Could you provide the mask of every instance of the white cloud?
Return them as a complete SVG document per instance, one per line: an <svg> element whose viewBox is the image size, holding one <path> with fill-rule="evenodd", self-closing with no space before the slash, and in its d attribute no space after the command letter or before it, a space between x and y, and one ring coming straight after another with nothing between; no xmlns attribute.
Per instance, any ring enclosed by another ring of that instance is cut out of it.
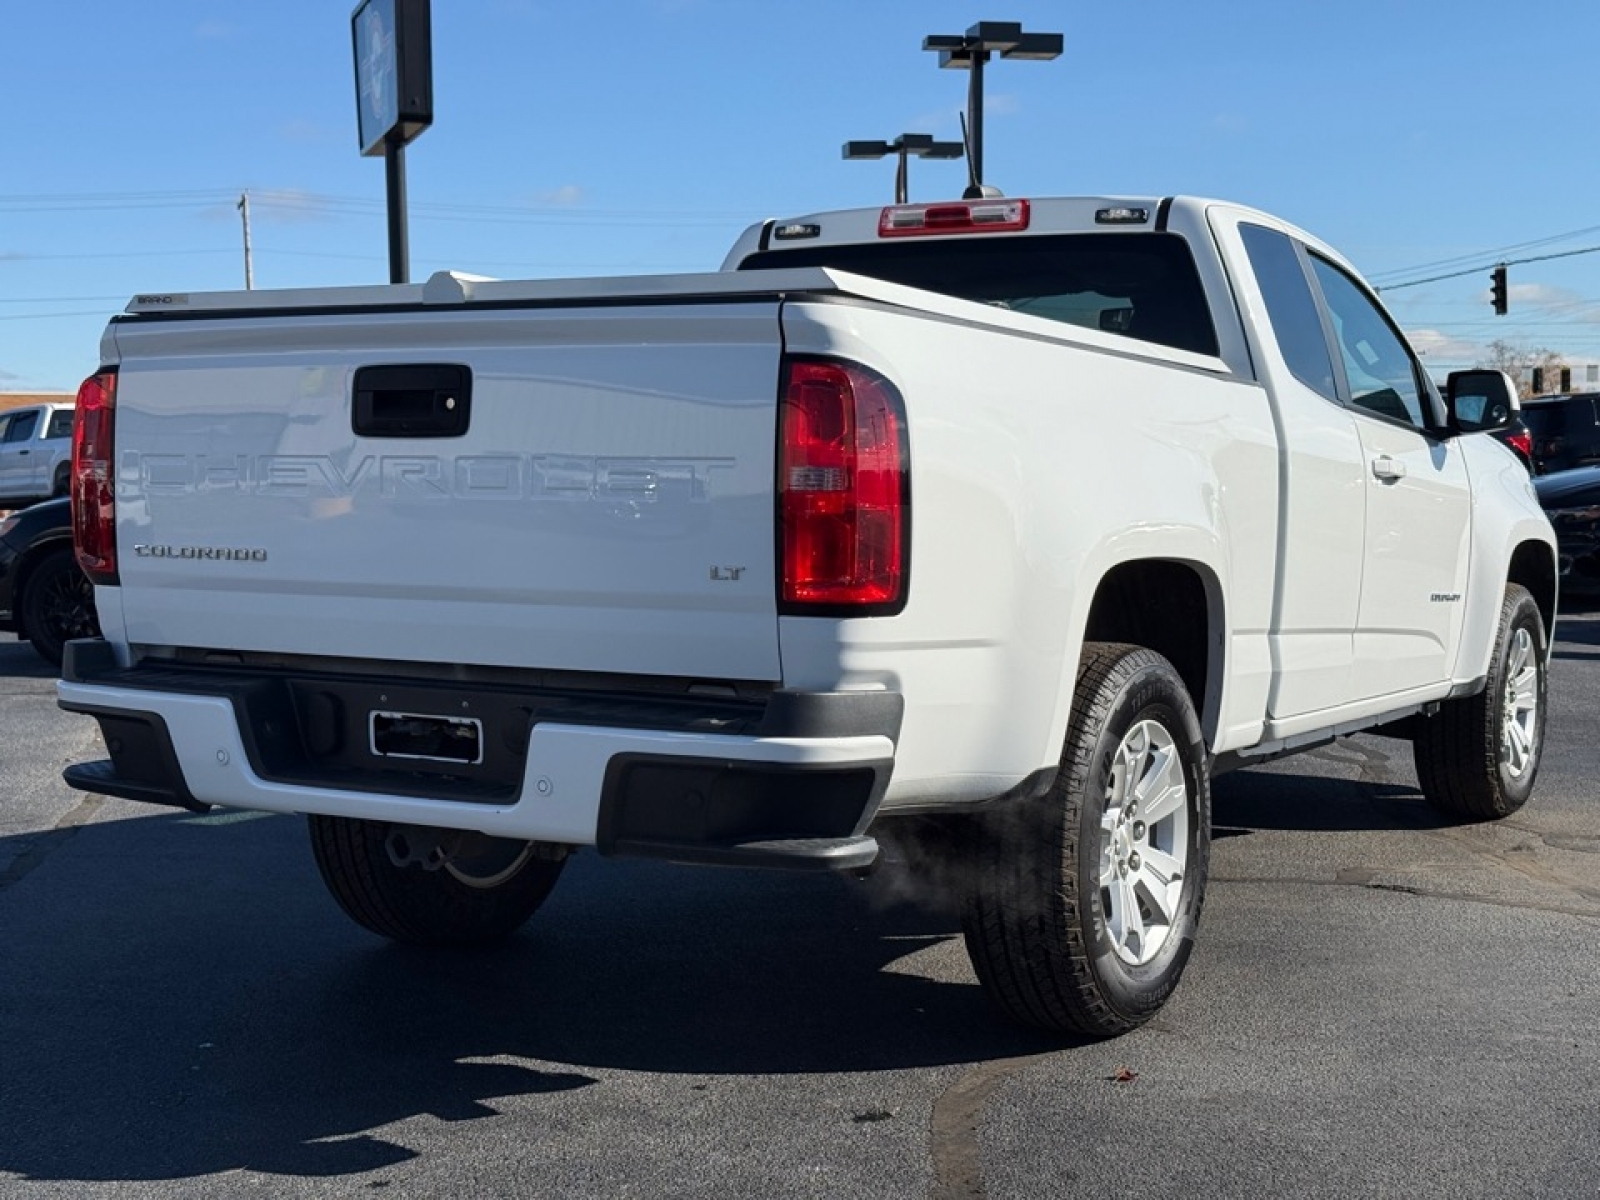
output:
<svg viewBox="0 0 1600 1200"><path fill-rule="evenodd" d="M897 133L928 133L941 140L960 140L961 117L965 110L963 105L958 104L942 109L923 113L910 118L900 129L889 134L890 139Z"/></svg>
<svg viewBox="0 0 1600 1200"><path fill-rule="evenodd" d="M1593 302L1572 289L1536 283L1524 284L1510 283L1508 289L1508 303L1512 304L1546 309L1557 308L1568 308Z"/></svg>
<svg viewBox="0 0 1600 1200"><path fill-rule="evenodd" d="M1405 334L1411 345L1424 359L1451 364L1481 361L1488 357L1486 347L1478 343L1456 338L1435 329L1408 329Z"/></svg>
<svg viewBox="0 0 1600 1200"><path fill-rule="evenodd" d="M23 377L1 369L0 369L0 381L15 381L19 380Z"/></svg>
<svg viewBox="0 0 1600 1200"><path fill-rule="evenodd" d="M535 204L552 207L577 207L585 201L585 191L578 185L568 184L537 193L533 197Z"/></svg>
<svg viewBox="0 0 1600 1200"><path fill-rule="evenodd" d="M326 141L334 134L327 126L308 119L296 119L279 126L278 135L285 140L300 143Z"/></svg>

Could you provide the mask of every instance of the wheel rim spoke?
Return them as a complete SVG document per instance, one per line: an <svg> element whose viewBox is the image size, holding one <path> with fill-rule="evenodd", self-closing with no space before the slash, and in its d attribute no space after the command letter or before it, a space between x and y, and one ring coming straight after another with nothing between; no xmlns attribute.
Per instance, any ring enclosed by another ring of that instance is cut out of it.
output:
<svg viewBox="0 0 1600 1200"><path fill-rule="evenodd" d="M1117 921L1113 928L1117 943L1136 954L1142 950L1145 941L1143 921L1132 879L1121 875L1115 885Z"/></svg>
<svg viewBox="0 0 1600 1200"><path fill-rule="evenodd" d="M1539 715L1539 691L1540 669L1532 636L1525 627L1519 627L1512 634L1506 653L1501 718L1501 762L1513 778L1523 775L1534 762Z"/></svg>
<svg viewBox="0 0 1600 1200"><path fill-rule="evenodd" d="M1163 937L1172 924L1175 912L1177 896L1169 893L1169 888L1151 878L1141 876L1133 889L1150 913L1145 925L1158 927Z"/></svg>
<svg viewBox="0 0 1600 1200"><path fill-rule="evenodd" d="M1141 783L1140 790L1139 807L1147 822L1156 823L1174 814L1183 807L1187 798L1187 790L1176 749L1172 747L1164 752Z"/></svg>
<svg viewBox="0 0 1600 1200"><path fill-rule="evenodd" d="M1183 868L1178 858L1153 846L1148 846L1140 851L1143 862L1142 867L1144 874L1155 882L1157 886L1162 887L1177 880L1181 880Z"/></svg>
<svg viewBox="0 0 1600 1200"><path fill-rule="evenodd" d="M1169 937L1182 893L1189 839L1189 789L1179 748L1168 730L1155 720L1138 721L1124 736L1114 756L1107 786L1106 807L1101 816L1098 879L1107 933L1119 958L1138 966L1154 958Z"/></svg>

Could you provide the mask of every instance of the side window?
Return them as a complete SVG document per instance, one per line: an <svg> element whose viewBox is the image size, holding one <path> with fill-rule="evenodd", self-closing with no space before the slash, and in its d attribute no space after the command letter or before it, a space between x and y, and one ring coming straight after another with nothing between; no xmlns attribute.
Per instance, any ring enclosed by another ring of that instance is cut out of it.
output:
<svg viewBox="0 0 1600 1200"><path fill-rule="evenodd" d="M1354 407L1425 430L1430 424L1425 415L1427 405L1419 386L1417 368L1408 348L1381 312L1354 281L1337 268L1313 255L1311 261L1331 317Z"/></svg>
<svg viewBox="0 0 1600 1200"><path fill-rule="evenodd" d="M38 420L38 412L29 412L17 415L13 418L5 435L5 442L10 443L24 442L30 439Z"/></svg>
<svg viewBox="0 0 1600 1200"><path fill-rule="evenodd" d="M68 437L72 435L74 411L70 409L56 411L52 413L45 437L50 438Z"/></svg>
<svg viewBox="0 0 1600 1200"><path fill-rule="evenodd" d="M1338 403L1335 377L1324 330L1314 298L1293 242L1283 233L1258 225L1240 224L1240 234L1265 301L1273 333L1290 370L1297 379L1332 402Z"/></svg>

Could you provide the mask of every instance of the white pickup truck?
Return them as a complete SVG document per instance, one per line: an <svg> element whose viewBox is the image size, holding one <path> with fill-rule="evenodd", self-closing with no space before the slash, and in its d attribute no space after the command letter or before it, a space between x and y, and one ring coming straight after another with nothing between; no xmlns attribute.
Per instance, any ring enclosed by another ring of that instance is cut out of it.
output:
<svg viewBox="0 0 1600 1200"><path fill-rule="evenodd" d="M73 405L47 403L19 407L0 412L0 509L23 507L36 501L66 494L69 480Z"/></svg>
<svg viewBox="0 0 1600 1200"><path fill-rule="evenodd" d="M725 865L860 870L898 833L960 886L965 938L978 977L1003 1012L1033 1026L1111 1035L1158 1010L1190 956L1207 876L1211 774L1371 728L1412 741L1423 796L1458 819L1498 818L1526 802L1540 761L1556 586L1554 540L1522 466L1488 431L1514 419L1515 399L1502 374L1461 372L1441 395L1367 287L1338 253L1269 215L1199 199L989 199L810 215L751 227L718 274L505 283L443 273L418 286L138 297L104 334L101 369L79 392L73 487L78 555L97 588L104 639L69 644L59 703L99 720L110 759L67 769L73 787L164 804L306 813L321 875L348 915L382 936L432 945L504 938L538 908L574 849Z"/></svg>

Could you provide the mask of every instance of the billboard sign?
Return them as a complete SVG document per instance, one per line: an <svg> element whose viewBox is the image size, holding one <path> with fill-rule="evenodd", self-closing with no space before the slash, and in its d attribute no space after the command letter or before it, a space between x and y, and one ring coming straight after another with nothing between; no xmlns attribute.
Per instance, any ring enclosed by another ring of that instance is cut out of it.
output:
<svg viewBox="0 0 1600 1200"><path fill-rule="evenodd" d="M388 143L407 144L432 123L431 32L428 0L361 0L351 17L355 67L359 139L362 155L382 155Z"/></svg>

